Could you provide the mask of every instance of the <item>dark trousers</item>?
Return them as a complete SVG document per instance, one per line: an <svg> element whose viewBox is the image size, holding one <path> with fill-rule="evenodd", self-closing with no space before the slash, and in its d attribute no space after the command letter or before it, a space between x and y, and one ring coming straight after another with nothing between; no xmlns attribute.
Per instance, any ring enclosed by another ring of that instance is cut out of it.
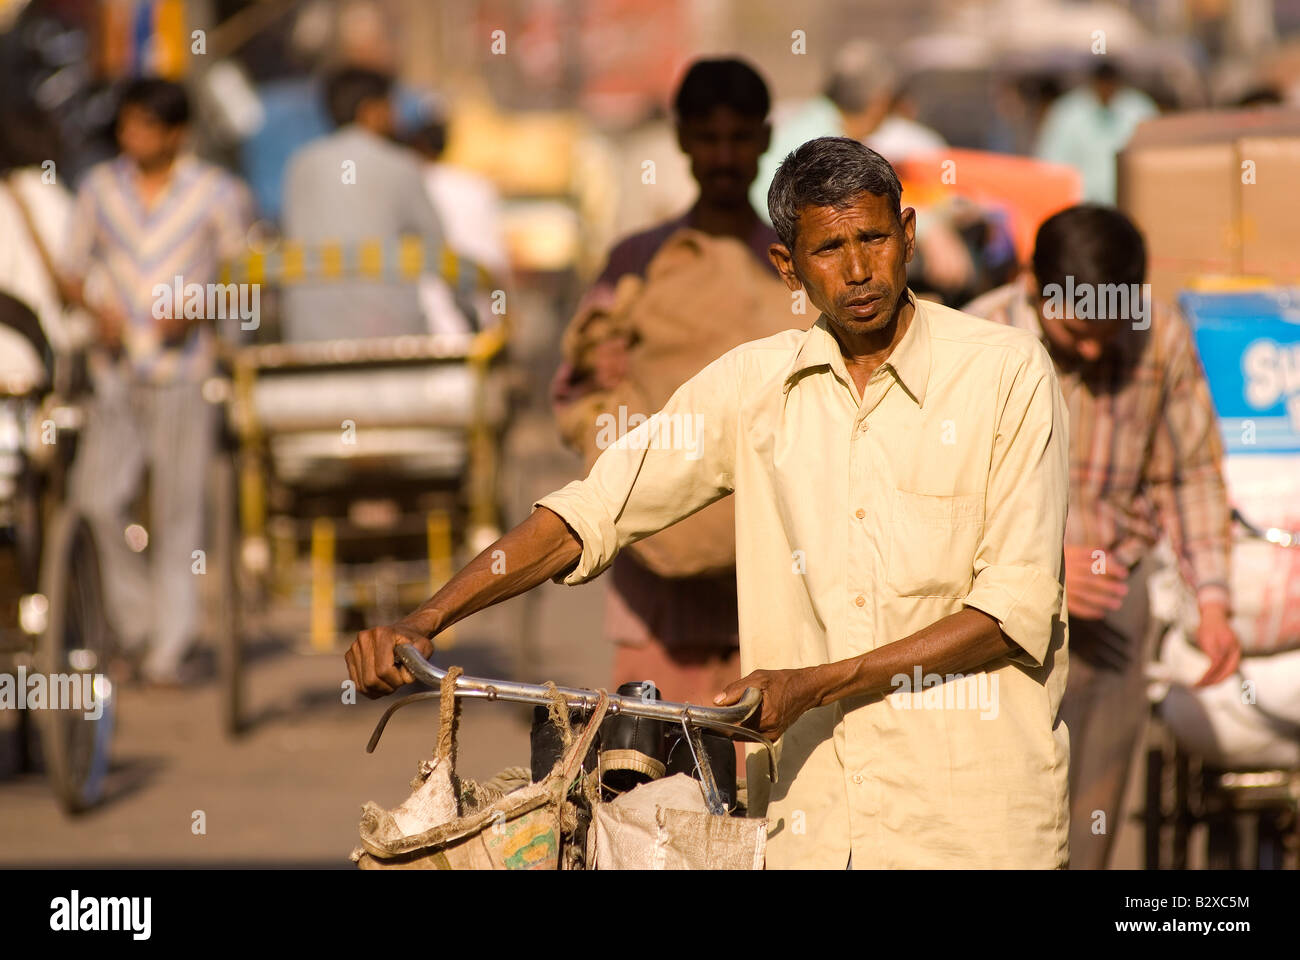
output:
<svg viewBox="0 0 1300 960"><path fill-rule="evenodd" d="M1133 751L1149 714L1143 670L1149 658L1150 615L1147 579L1152 563L1145 559L1128 574L1129 591L1121 608L1099 620L1070 619L1068 681L1059 713L1070 734L1070 869L1105 869L1118 827Z"/></svg>

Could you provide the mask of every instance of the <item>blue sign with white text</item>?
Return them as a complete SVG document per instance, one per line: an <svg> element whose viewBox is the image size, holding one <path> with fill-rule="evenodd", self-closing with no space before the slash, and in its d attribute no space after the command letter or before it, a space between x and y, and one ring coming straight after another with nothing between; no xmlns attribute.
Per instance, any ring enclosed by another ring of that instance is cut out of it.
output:
<svg viewBox="0 0 1300 960"><path fill-rule="evenodd" d="M1300 288L1273 288L1230 293L1182 293L1179 301L1192 329L1218 416L1226 453L1232 454L1300 452Z"/></svg>

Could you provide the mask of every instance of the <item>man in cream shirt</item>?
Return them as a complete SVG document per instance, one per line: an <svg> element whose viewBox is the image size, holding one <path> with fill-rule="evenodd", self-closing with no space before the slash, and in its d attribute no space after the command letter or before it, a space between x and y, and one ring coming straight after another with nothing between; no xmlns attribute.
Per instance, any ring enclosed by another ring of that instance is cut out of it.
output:
<svg viewBox="0 0 1300 960"><path fill-rule="evenodd" d="M393 657L394 644L410 642L429 656L437 632L473 612L551 579L580 584L605 570L619 549L728 494L735 493L742 673L715 701L733 703L747 685L763 691L761 730L778 741L778 783L768 782L762 755L751 753L747 770L752 813L769 818L768 867L1062 867L1068 859L1067 732L1056 716L1066 677L1066 618L1062 560L1067 491L1066 418L1052 363L1035 337L916 299L906 287L906 264L913 252L915 211L901 208L899 181L886 160L854 140L821 137L789 154L773 182L767 202L779 238L769 253L790 290L803 292L821 314L811 327L744 344L716 360L680 388L661 412L601 455L588 477L542 499L530 517L469 564L427 603L397 624L363 631L346 656L351 677L371 697L388 693L412 679ZM673 448L673 425L689 416L703 429L690 450ZM507 574L494 574L492 550L505 550Z"/></svg>

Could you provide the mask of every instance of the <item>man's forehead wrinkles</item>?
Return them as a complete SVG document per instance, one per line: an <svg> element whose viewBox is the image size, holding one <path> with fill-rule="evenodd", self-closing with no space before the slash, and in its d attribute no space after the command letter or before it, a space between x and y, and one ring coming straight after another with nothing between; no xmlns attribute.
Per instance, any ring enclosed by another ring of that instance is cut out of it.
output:
<svg viewBox="0 0 1300 960"><path fill-rule="evenodd" d="M881 216L880 211L865 207L860 201L849 207L839 208L828 206L818 206L805 208L800 220L806 219L806 225L837 234L847 235L859 232L888 232L888 226L881 221L888 219Z"/></svg>
<svg viewBox="0 0 1300 960"><path fill-rule="evenodd" d="M822 222L838 223L865 218L865 213L857 203L846 207L837 207L829 205L818 205L807 208L808 215Z"/></svg>

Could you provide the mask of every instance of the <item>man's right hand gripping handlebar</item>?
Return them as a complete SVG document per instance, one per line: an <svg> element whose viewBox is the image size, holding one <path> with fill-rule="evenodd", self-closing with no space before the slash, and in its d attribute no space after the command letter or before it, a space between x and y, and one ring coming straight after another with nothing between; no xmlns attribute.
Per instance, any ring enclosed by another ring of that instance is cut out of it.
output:
<svg viewBox="0 0 1300 960"><path fill-rule="evenodd" d="M405 643L413 644L425 659L430 657L434 648L433 641L404 621L363 630L345 654L349 676L359 691L369 698L378 698L391 693L415 679L395 655L395 646Z"/></svg>
<svg viewBox="0 0 1300 960"><path fill-rule="evenodd" d="M401 643L412 643L425 659L431 658L434 648L433 638L440 631L486 607L522 593L572 568L582 555L581 541L557 514L540 506L530 516L480 553L420 608L394 624L362 630L345 655L349 676L360 692L372 699L387 695L416 679L396 658L394 648Z"/></svg>

